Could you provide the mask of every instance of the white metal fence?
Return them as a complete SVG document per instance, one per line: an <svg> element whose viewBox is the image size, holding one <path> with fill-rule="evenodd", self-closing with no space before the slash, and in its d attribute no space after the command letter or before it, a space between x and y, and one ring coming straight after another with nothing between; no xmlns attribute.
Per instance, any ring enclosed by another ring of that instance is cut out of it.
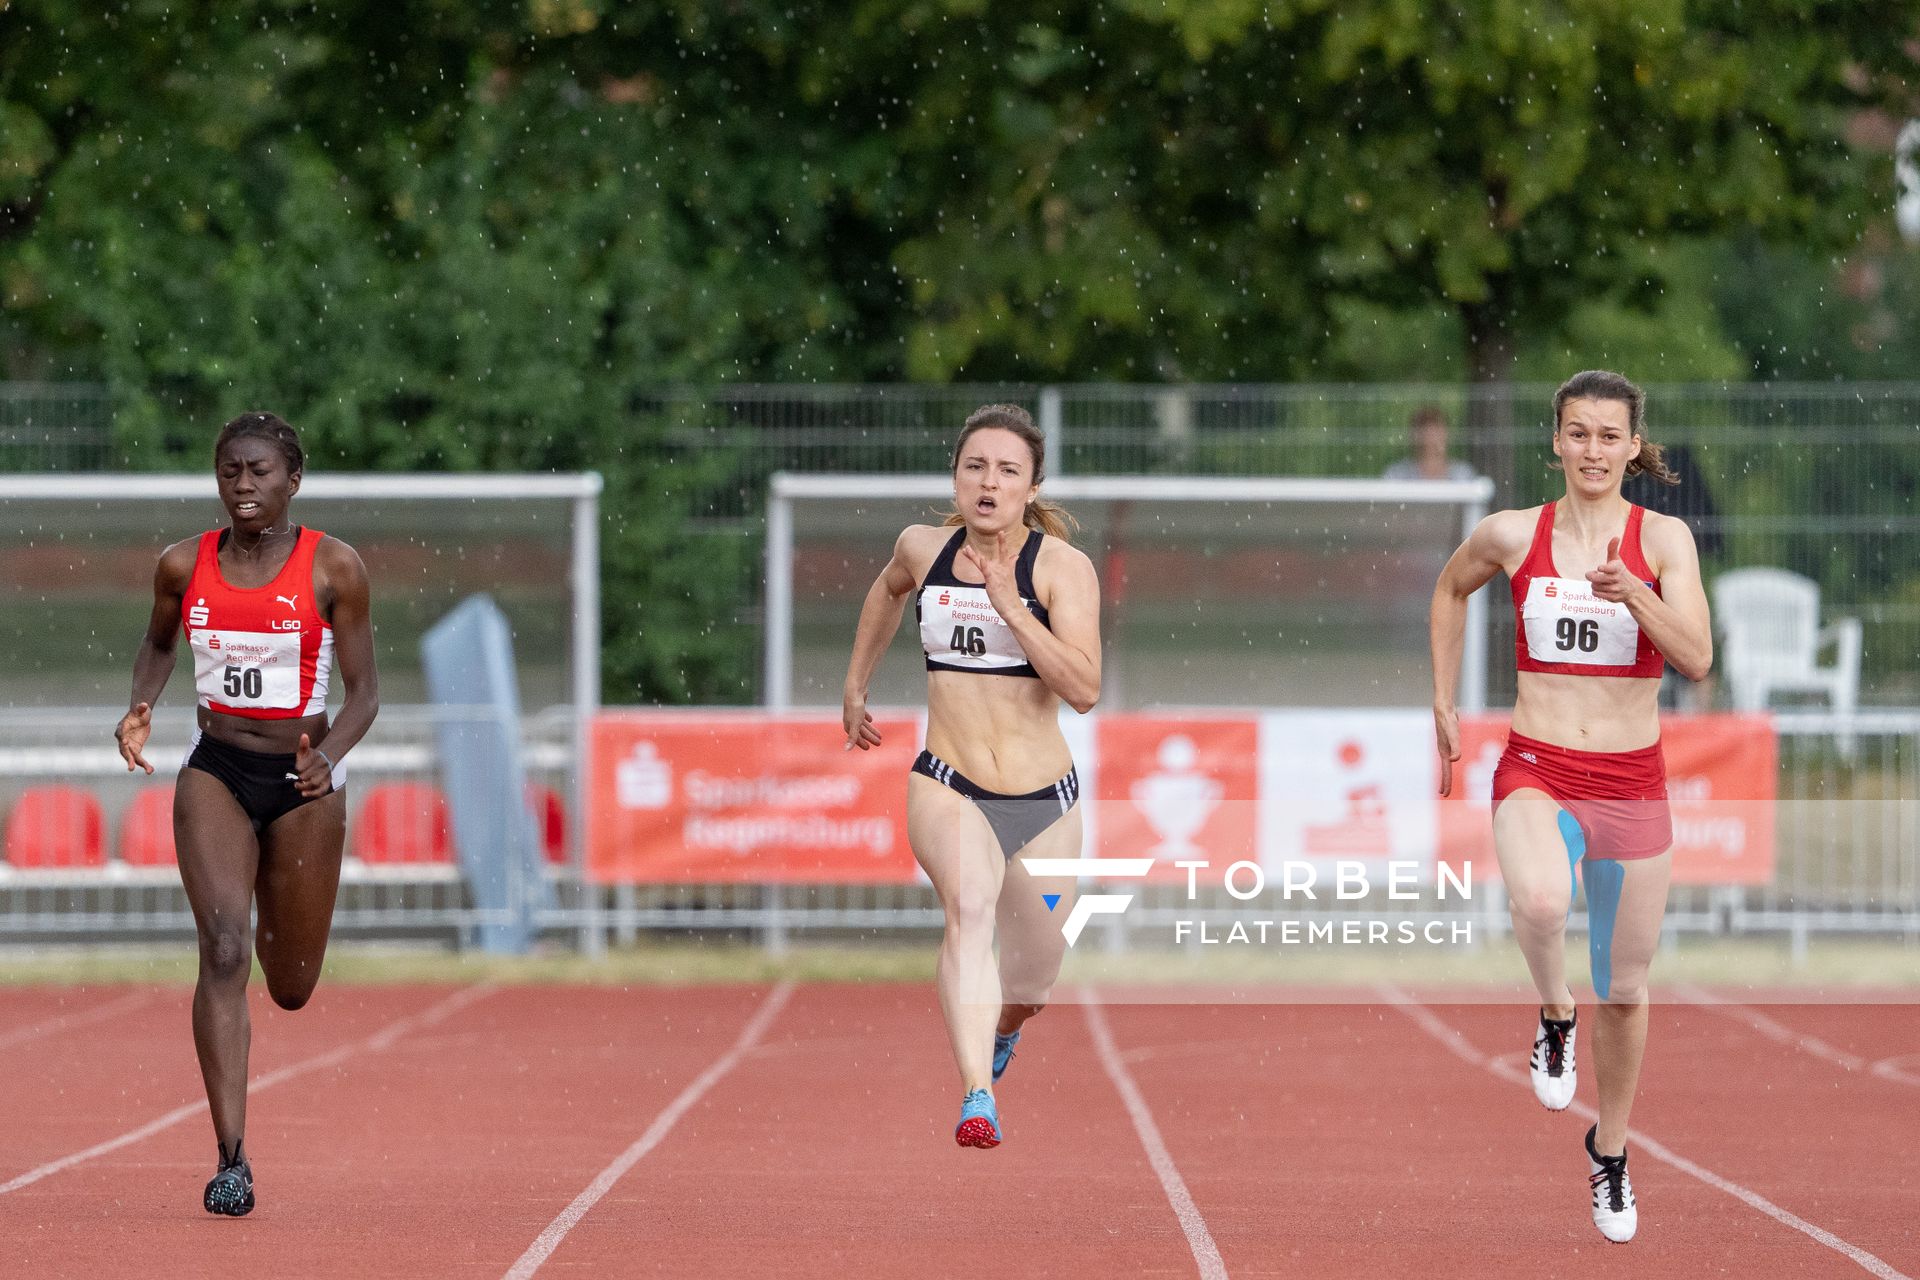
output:
<svg viewBox="0 0 1920 1280"><path fill-rule="evenodd" d="M980 403L1011 399L1029 406L1048 433L1052 475L1374 476L1408 451L1408 418L1419 406L1437 406L1452 420L1454 453L1494 481L1494 506L1528 505L1556 492L1558 478L1546 469L1551 384L1457 385L748 385L654 389L630 401L636 439L698 467L681 468L681 487L645 499L685 518L684 536L707 543L760 542L769 478L777 472L945 473L956 427ZM1818 582L1825 617L1858 619L1865 635L1860 697L1865 705L1920 707L1920 382L1897 383L1657 384L1648 386L1648 435L1671 448L1684 482L1677 490L1635 480L1628 496L1686 519L1694 527L1708 578L1733 567L1772 565ZM0 384L0 470L40 472L179 465L180 459L122 458L113 444L110 397L98 387ZM756 556L715 556L728 564L739 615L751 618L764 597ZM1488 692L1495 704L1511 699L1511 671ZM1502 644L1504 620L1495 614L1493 645Z"/></svg>

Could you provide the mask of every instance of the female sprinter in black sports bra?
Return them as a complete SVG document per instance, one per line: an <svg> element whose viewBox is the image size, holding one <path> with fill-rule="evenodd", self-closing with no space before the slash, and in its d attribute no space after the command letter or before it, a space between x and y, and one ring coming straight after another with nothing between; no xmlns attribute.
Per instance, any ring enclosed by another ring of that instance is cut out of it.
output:
<svg viewBox="0 0 1920 1280"><path fill-rule="evenodd" d="M199 934L199 974L192 1007L193 1032L220 1152L220 1166L202 1196L208 1212L239 1217L255 1207L252 1173L244 1148L250 1030L246 988L256 952L275 1004L292 1011L305 1005L320 976L339 880L345 826L344 757L372 724L378 701L367 575L358 555L345 542L293 524L288 509L302 478L303 454L293 428L273 414L249 412L226 424L215 446L216 478L230 526L176 543L160 555L149 627L135 659L131 706L114 732L127 767L155 771L143 755L156 702L174 667L174 650L184 626L192 653L198 704L195 743L178 776L173 807L179 866ZM328 682L336 669L346 694L340 715L328 721Z"/></svg>
<svg viewBox="0 0 1920 1280"><path fill-rule="evenodd" d="M1099 586L1091 561L1068 543L1065 513L1041 500L1043 438L1025 409L989 404L968 417L953 454L955 509L943 526L906 527L862 608L844 692L843 715L848 748L868 749L881 739L866 708L868 681L913 594L928 674L927 744L908 777L908 839L944 905L945 929L936 972L940 1001L965 1093L956 1142L988 1149L1002 1140L992 1085L1005 1071L1024 1022L1045 1007L1065 953L1060 922L1073 903L1074 881L1029 876L1019 856L1078 858L1082 834L1077 775L1057 717L1062 700L1084 715L1100 696ZM1042 895L1060 895L1050 913Z"/></svg>

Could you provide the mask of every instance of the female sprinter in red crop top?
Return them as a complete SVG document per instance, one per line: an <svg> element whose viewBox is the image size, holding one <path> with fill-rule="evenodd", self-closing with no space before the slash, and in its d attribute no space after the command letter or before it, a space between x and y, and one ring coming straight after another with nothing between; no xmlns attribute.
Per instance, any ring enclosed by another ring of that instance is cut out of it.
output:
<svg viewBox="0 0 1920 1280"><path fill-rule="evenodd" d="M256 1203L244 1142L250 1028L245 986L257 951L271 997L285 1010L304 1006L321 973L339 878L345 826L344 757L372 724L378 701L367 575L357 554L345 542L293 524L287 509L302 479L303 455L294 429L271 413L248 413L225 425L215 445L216 478L230 525L172 545L160 555L149 627L135 659L131 707L114 732L127 767L155 771L143 755L155 702L173 669L175 644L183 626L193 654L198 707L194 744L177 778L173 813L179 865L198 931L199 974L192 1007L194 1038L220 1152L219 1167L202 1198L209 1213L244 1216ZM327 687L336 667L345 692L340 715L328 722ZM249 927L254 905L260 918L257 934Z"/></svg>
<svg viewBox="0 0 1920 1280"><path fill-rule="evenodd" d="M862 607L844 692L843 715L848 748L868 749L881 740L866 707L868 681L913 595L928 675L927 743L908 779L909 842L943 902L945 929L937 967L938 993L965 1094L955 1140L964 1147L991 1148L1002 1139L992 1084L1005 1072L1023 1023L1046 1005L1065 952L1061 926L1074 902L1074 879L1033 877L1019 857L1079 858L1082 833L1077 777L1057 716L1062 701L1085 714L1098 699L1101 679L1098 584L1091 560L1068 543L1066 515L1039 498L1044 440L1024 408L989 404L968 417L953 454L955 509L943 525L906 527Z"/></svg>
<svg viewBox="0 0 1920 1280"><path fill-rule="evenodd" d="M1586 1134L1593 1220L1609 1241L1631 1240L1637 1216L1626 1168L1625 1138L1647 1034L1647 974L1665 910L1672 842L1656 702L1664 662L1698 682L1711 663L1710 621L1692 534L1683 522L1628 503L1621 493L1623 479L1644 471L1669 484L1677 482L1643 432L1643 392L1619 374L1588 370L1569 379L1555 394L1553 448L1566 482L1565 496L1535 509L1499 511L1485 518L1446 564L1432 600L1431 627L1441 795L1449 794L1460 749L1455 696L1468 596L1503 570L1512 580L1519 685L1511 735L1493 781L1494 839L1515 930L1542 1002L1530 1069L1536 1097L1553 1111L1568 1107L1575 1090L1575 1003L1565 977L1563 938L1578 866L1587 889L1593 982L1598 1000L1591 1048L1599 1092L1599 1123Z"/></svg>

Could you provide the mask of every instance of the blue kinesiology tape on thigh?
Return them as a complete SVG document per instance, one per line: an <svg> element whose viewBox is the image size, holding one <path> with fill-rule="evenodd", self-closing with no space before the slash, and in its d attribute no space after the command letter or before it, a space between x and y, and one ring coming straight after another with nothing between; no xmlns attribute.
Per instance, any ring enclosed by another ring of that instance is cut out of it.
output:
<svg viewBox="0 0 1920 1280"><path fill-rule="evenodd" d="M1569 860L1569 899L1568 916L1572 911L1573 903L1578 894L1577 870L1586 851L1585 835L1576 818L1564 809L1557 812L1557 823Z"/></svg>
<svg viewBox="0 0 1920 1280"><path fill-rule="evenodd" d="M1613 859L1589 859L1582 864L1588 903L1590 962L1593 983L1597 996L1603 1001L1610 999L1611 965L1611 949L1618 909L1624 885L1625 869L1623 862Z"/></svg>

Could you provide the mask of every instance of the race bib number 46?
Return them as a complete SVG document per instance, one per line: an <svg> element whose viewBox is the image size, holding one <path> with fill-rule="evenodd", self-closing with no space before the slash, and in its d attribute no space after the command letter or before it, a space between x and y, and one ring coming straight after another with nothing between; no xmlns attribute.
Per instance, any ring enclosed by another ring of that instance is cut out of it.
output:
<svg viewBox="0 0 1920 1280"><path fill-rule="evenodd" d="M1589 583L1583 579L1533 577L1523 604L1522 616L1529 655L1534 661L1593 666L1631 666L1635 661L1641 632L1625 605L1596 598Z"/></svg>
<svg viewBox="0 0 1920 1280"><path fill-rule="evenodd" d="M203 697L231 707L285 709L297 705L301 655L299 633L276 634L232 631L198 630L193 635L197 692Z"/></svg>

